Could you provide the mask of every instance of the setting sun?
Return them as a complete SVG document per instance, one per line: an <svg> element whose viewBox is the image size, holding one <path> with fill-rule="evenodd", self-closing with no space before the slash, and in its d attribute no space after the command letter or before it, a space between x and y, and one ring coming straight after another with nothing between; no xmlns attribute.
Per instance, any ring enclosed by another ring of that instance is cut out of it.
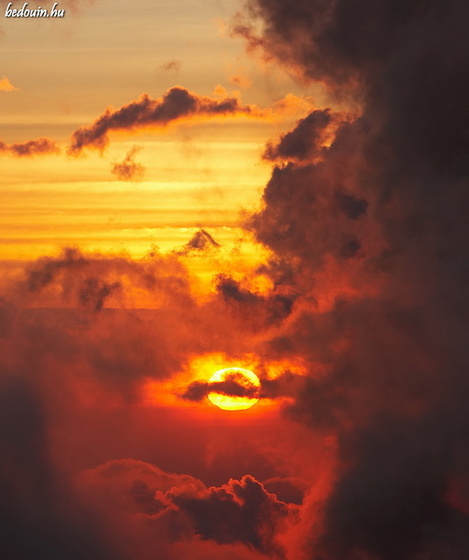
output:
<svg viewBox="0 0 469 560"><path fill-rule="evenodd" d="M242 368L232 367L216 371L209 380L209 391L207 396L212 403L223 410L235 411L248 409L258 402L259 398L259 389L261 385L258 377L252 371Z"/></svg>

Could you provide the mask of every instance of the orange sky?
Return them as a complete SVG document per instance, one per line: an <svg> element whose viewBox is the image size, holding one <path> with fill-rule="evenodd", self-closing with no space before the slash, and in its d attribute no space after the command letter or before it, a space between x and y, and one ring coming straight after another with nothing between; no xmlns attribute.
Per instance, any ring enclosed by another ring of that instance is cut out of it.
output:
<svg viewBox="0 0 469 560"><path fill-rule="evenodd" d="M140 0L130 5L103 0L80 7L69 1L63 21L3 19L2 49L7 55L3 64L0 156L2 160L0 224L3 311L8 322L10 301L16 301L14 349L5 350L4 358L12 370L22 369L20 357L37 355L38 392L47 414L48 461L102 522L104 533L114 523L127 526L123 543L114 529L107 545L150 560L153 536L144 524L155 522L161 553L188 556L179 546L188 546L192 555L232 554L255 558L277 554L271 544L250 546L251 536L222 540L185 529L186 513L176 523L177 542L171 541L171 504L161 514L136 510L124 495L141 482L155 501L157 491L179 492L188 481L197 487L202 505L208 493L240 480L238 491L248 491L250 480L263 480L262 497L280 512L279 527L286 531L297 515L295 507L278 500L299 500L308 483L320 476L330 458L321 434L308 434L304 427L282 418L280 403L291 404L290 395L279 401L264 393L254 408L236 413L220 410L204 396L196 402L185 396L192 382L204 385L217 369L232 366L253 368L265 384L281 377L287 368L300 378L305 374L302 361L268 359L263 348L269 335L260 326L270 315L259 307L256 327L241 309L231 309L221 294L234 281L263 302L274 286L271 277L256 270L271 254L241 225L261 203L262 192L272 168L262 157L266 142L289 129L312 108L321 88L297 85L285 71L246 54L242 41L231 38L228 27L239 5L235 2L156 2ZM142 113L121 127L112 125L96 140L87 140L95 124L141 104ZM155 107L165 107L162 120L143 112L144 93ZM196 109L184 109L185 100L166 101L174 87L195 102ZM315 466L303 466L302 458L315 448ZM42 343L26 335L29 328L40 331ZM104 485L100 472L117 469ZM127 551L128 539L137 541L137 548ZM233 506L244 508L233 493ZM161 502L181 499L169 494Z"/></svg>
<svg viewBox="0 0 469 560"><path fill-rule="evenodd" d="M289 0L61 0L64 18L14 18L0 12L0 162L0 560L373 560L457 560L469 557L468 409L467 182L469 67L469 9L459 0L417 2ZM246 410L222 410L208 397L217 391L220 399L255 403ZM247 383L235 368L246 368L258 376ZM230 368L232 373L210 383L213 373Z"/></svg>

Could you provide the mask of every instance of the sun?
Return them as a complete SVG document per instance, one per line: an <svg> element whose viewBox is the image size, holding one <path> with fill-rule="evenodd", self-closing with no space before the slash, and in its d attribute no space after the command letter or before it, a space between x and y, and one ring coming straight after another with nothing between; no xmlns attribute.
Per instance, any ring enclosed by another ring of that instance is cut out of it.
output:
<svg viewBox="0 0 469 560"><path fill-rule="evenodd" d="M258 402L261 384L259 378L251 371L243 368L235 367L231 367L216 371L208 381L209 388L208 399L215 405L221 409L230 411L245 410L250 408Z"/></svg>

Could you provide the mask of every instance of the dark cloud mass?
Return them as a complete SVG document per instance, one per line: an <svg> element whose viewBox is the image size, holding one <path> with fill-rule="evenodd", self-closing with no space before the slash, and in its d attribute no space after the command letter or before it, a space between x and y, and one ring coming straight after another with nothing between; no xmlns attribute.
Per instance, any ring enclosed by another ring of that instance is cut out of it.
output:
<svg viewBox="0 0 469 560"><path fill-rule="evenodd" d="M455 477L468 466L468 339L468 186L469 112L466 100L469 94L469 49L465 34L469 23L469 4L461 1L386 2L373 0L322 2L255 0L249 4L249 17L237 19L234 31L245 37L250 48L259 50L306 80L321 82L335 98L361 104L361 115L339 124L329 145L317 148L318 127L307 124L314 113L266 149L266 157L279 162L264 193L264 207L247 223L258 239L276 252L278 259L270 274L278 281L278 269L289 270L282 288L303 294L295 303L296 312L270 342L270 351L282 357L299 355L331 365L322 380L309 382L289 410L297 419L317 429L326 425L338 434L337 481L323 507L321 531L310 532L309 555L319 560L341 560L348 558L391 560L463 559L469 553L467 508L448 496Z"/></svg>

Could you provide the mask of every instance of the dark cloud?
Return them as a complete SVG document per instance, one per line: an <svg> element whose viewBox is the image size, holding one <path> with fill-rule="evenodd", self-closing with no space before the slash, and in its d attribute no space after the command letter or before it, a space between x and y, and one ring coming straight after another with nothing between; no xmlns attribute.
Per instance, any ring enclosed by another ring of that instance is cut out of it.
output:
<svg viewBox="0 0 469 560"><path fill-rule="evenodd" d="M283 557L283 551L275 539L276 533L289 517L295 515L294 507L278 500L276 496L267 492L263 485L252 477L247 475L239 481L233 480L220 488L212 487L200 493L190 488L172 489L159 498L174 504L187 514L194 524L196 533L204 539L210 539L220 544L226 544L239 542L251 546L271 555Z"/></svg>
<svg viewBox="0 0 469 560"><path fill-rule="evenodd" d="M253 293L247 289L243 289L237 281L230 277L222 274L217 277L217 289L222 296L228 301L234 301L248 304L254 304L263 298Z"/></svg>
<svg viewBox="0 0 469 560"><path fill-rule="evenodd" d="M14 323L17 312L16 306L2 297L0 299L0 337L5 336L9 334Z"/></svg>
<svg viewBox="0 0 469 560"><path fill-rule="evenodd" d="M321 530L311 529L306 555L324 560L349 558L419 560L466 558L468 551L466 501L449 500L449 486L468 464L467 406L463 404L469 393L467 341L469 314L467 245L469 233L466 217L469 210L468 182L469 116L469 50L466 39L469 5L461 1L386 2L373 0L322 2L256 0L249 3L248 17L238 19L235 31L246 38L249 47L260 51L306 81L319 82L337 99L360 107L360 115L339 123L331 141L317 153L317 129L308 130L304 121L267 149L266 155L278 163L264 192L262 208L246 226L277 255L263 272L272 276L277 290L297 294L294 310L269 343L268 354L284 359L302 358L309 365L306 384L287 407L288 414L315 430L327 430L338 435L337 479L322 507ZM317 362L325 366L320 377L312 373Z"/></svg>
<svg viewBox="0 0 469 560"><path fill-rule="evenodd" d="M354 220L358 219L361 215L365 214L368 207L368 203L366 200L358 198L352 195L342 192L336 192L336 200L339 207L346 216Z"/></svg>
<svg viewBox="0 0 469 560"><path fill-rule="evenodd" d="M31 560L38 558L50 559L66 557L75 560L86 558L102 560L121 557L117 549L100 536L100 523L90 523L86 516L92 514L74 499L50 464L47 446L46 427L47 421L37 392L31 384L17 375L1 373L0 382L0 510L2 522L0 526L0 536L3 558L10 560L22 559Z"/></svg>
<svg viewBox="0 0 469 560"><path fill-rule="evenodd" d="M122 287L122 277L130 277L148 291L176 291L183 300L190 306L190 293L189 282L185 268L176 258L155 256L152 261L145 263L139 263L122 257L110 258L98 255L85 255L79 250L75 248L65 248L59 257L42 257L34 263L28 265L21 287L32 297L37 293L44 293L48 291L55 294L60 290L59 300L62 304L69 303L86 305L93 303L99 310L106 299ZM162 272L165 265L167 270Z"/></svg>
<svg viewBox="0 0 469 560"><path fill-rule="evenodd" d="M121 287L119 282L110 283L106 282L101 282L95 278L86 278L82 286L79 291L79 301L82 305L91 307L95 311L100 311L102 308L107 298L112 295L115 291Z"/></svg>
<svg viewBox="0 0 469 560"><path fill-rule="evenodd" d="M333 542L325 538L326 558L341 558L351 550L365 550L385 560L419 557L422 538L429 538L429 545L440 547L442 543L438 542L450 525L458 529L453 535L455 539L441 557L462 558L461 554L468 546L467 532L469 521L464 515L450 506L445 499L447 473L451 460L451 448L441 428L440 420L433 418L415 422L396 422L396 418L378 417L367 428L357 433L344 436L342 443L343 461L350 466L343 474L327 507L327 533L336 535ZM394 458L390 464L390 448L394 450ZM362 484L365 476L368 483Z"/></svg>
<svg viewBox="0 0 469 560"><path fill-rule="evenodd" d="M86 258L82 255L78 249L72 248L66 248L60 258L55 259L46 257L41 259L28 270L25 282L28 290L32 292L38 291L53 282L56 276L61 270L72 269L78 269L86 266L88 262Z"/></svg>
<svg viewBox="0 0 469 560"><path fill-rule="evenodd" d="M328 376L301 375L287 370L273 378L268 378L261 375L261 385L260 389L245 381L241 376L229 375L225 381L209 383L201 380L192 382L180 396L188 401L201 402L210 392L214 392L234 397L239 396L272 400L287 399L290 404L286 404L284 411L294 419L315 427L337 425L336 415L342 411L347 400L346 393L347 384L352 385L348 371L339 373L332 378ZM343 385L341 389L338 388L340 376L343 380Z"/></svg>
<svg viewBox="0 0 469 560"><path fill-rule="evenodd" d="M345 418L349 404L349 394L354 385L353 378L353 372L345 368L329 376L313 375L300 375L287 370L274 378L268 378L261 376L261 385L260 389L236 377L228 377L225 381L210 383L202 381L192 382L180 396L184 399L195 402L200 402L211 392L236 397L236 396L284 401L284 412L288 417L317 429L333 428Z"/></svg>
<svg viewBox="0 0 469 560"><path fill-rule="evenodd" d="M226 303L233 311L250 318L255 322L256 317L262 327L269 322L275 323L289 315L294 304L294 297L288 294L276 293L266 295L262 295L254 292L248 288L242 286L240 282L224 274L221 274L216 277L216 289Z"/></svg>
<svg viewBox="0 0 469 560"><path fill-rule="evenodd" d="M196 402L200 402L210 393L216 393L234 397L257 398L260 396L259 388L252 383L242 374L235 371L226 373L223 381L212 382L196 381L190 384L184 392L180 395L183 399Z"/></svg>
<svg viewBox="0 0 469 560"><path fill-rule="evenodd" d="M437 18L446 11L439 2L427 1L410 5L403 0L392 4L362 0L353 4L344 1L338 2L332 7L325 1L306 2L299 0L292 2L288 11L283 3L269 0L258 0L249 4L250 14L263 23L262 32L257 32L249 19L245 18L234 23L233 31L246 39L251 48L260 48L283 64L295 68L310 80L331 83L341 88L343 93L355 87L358 80L361 86L367 86L370 74L382 71L382 64L389 65L390 57L402 48L409 47L413 39L416 43L420 37L413 38L411 30L426 24L429 18Z"/></svg>
<svg viewBox="0 0 469 560"><path fill-rule="evenodd" d="M135 146L129 150L122 162L113 164L111 171L118 179L126 181L138 180L142 178L145 172L145 167L141 164L135 161L135 157L141 148Z"/></svg>
<svg viewBox="0 0 469 560"><path fill-rule="evenodd" d="M70 154L78 154L85 148L104 149L108 143L108 132L124 130L130 131L148 127L163 127L186 118L202 117L207 118L217 116L241 114L256 114L253 107L241 105L236 97L227 97L223 99L215 99L210 97L197 95L180 86L172 88L161 97L157 99L151 98L148 94L144 94L137 100L129 103L116 110L109 108L91 125L79 128L73 133L69 150Z"/></svg>
<svg viewBox="0 0 469 560"><path fill-rule="evenodd" d="M184 399L190 401L195 402L199 402L206 398L209 392L209 386L208 382L204 381L195 381L190 384L180 396Z"/></svg>
<svg viewBox="0 0 469 560"><path fill-rule="evenodd" d="M165 472L148 463L127 459L107 463L79 474L75 486L89 503L108 516L112 515L125 534L147 541L147 546L142 551L145 558L151 558L152 551L148 544L153 542L165 555L180 543L190 543L192 551L196 554L199 542L204 541L219 545L218 554L224 556L227 545L236 545L241 547L235 557L244 557L247 550L256 550L271 557L284 557L284 551L278 535L298 519L298 506L278 499L276 495L268 491L264 485L251 476L245 476L238 480L231 479L228 483L207 488L200 480L190 476ZM279 478L268 482L286 494L297 495L304 482L297 480L283 480Z"/></svg>
<svg viewBox="0 0 469 560"><path fill-rule="evenodd" d="M7 144L1 141L0 142L0 153L4 153L19 157L28 157L38 155L46 155L58 153L60 150L55 142L46 138L38 138L40 139L19 143Z"/></svg>
<svg viewBox="0 0 469 560"><path fill-rule="evenodd" d="M310 160L320 155L322 147L322 143L325 138L325 129L331 122L332 118L330 109L324 110L317 110L298 122L295 129L283 135L278 143L268 143L263 156L265 160L297 160L299 161Z"/></svg>
<svg viewBox="0 0 469 560"><path fill-rule="evenodd" d="M195 251L205 251L214 248L220 247L220 244L204 229L199 229L193 236L190 240L185 246L181 253L187 253Z"/></svg>
<svg viewBox="0 0 469 560"><path fill-rule="evenodd" d="M180 60L171 60L161 66L162 70L167 71L171 71L178 72L180 69L182 64Z"/></svg>
<svg viewBox="0 0 469 560"><path fill-rule="evenodd" d="M330 256L335 258L343 251L343 247L352 240L375 251L375 244L379 244L381 239L373 215L367 220L361 219L376 195L368 189L371 178L364 177L362 182L356 176L357 163L362 165L361 144L363 140L359 124L356 131L347 122L338 130L336 139L329 149L323 151L323 161L314 164L300 165L291 162L275 169L263 195L265 205L262 211L252 216L245 225L254 232L259 240L281 254L302 259L302 265L306 266L323 261Z"/></svg>

